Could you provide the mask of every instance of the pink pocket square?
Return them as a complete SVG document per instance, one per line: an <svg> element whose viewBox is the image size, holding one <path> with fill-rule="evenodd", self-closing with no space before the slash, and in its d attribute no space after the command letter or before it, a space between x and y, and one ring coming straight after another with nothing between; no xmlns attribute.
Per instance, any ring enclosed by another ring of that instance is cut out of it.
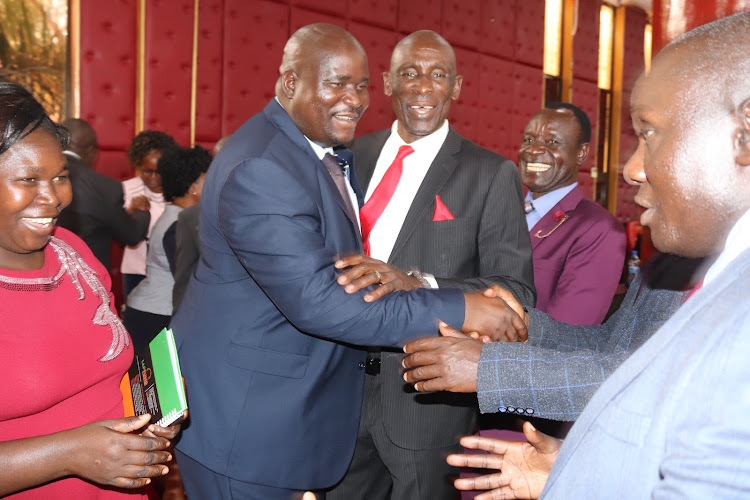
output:
<svg viewBox="0 0 750 500"><path fill-rule="evenodd" d="M440 221L451 220L455 219L454 215L450 211L445 205L442 201L439 195L436 195L435 205L435 209L432 221Z"/></svg>

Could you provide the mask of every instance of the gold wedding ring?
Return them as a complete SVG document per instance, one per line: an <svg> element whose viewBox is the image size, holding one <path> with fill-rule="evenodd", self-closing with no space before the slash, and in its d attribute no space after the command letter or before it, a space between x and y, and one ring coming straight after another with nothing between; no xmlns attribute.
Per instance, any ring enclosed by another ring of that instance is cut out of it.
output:
<svg viewBox="0 0 750 500"><path fill-rule="evenodd" d="M377 278L377 282L380 283L382 283L382 276L380 272L376 270L374 272Z"/></svg>

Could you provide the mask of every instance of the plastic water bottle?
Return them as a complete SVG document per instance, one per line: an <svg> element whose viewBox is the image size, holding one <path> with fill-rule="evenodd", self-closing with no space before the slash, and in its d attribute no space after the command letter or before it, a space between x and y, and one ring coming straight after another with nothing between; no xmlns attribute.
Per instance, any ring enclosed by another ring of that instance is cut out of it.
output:
<svg viewBox="0 0 750 500"><path fill-rule="evenodd" d="M632 250L630 255L627 261L627 268L628 270L627 283L630 284L636 276L636 275L640 273L640 266L641 262L637 250Z"/></svg>

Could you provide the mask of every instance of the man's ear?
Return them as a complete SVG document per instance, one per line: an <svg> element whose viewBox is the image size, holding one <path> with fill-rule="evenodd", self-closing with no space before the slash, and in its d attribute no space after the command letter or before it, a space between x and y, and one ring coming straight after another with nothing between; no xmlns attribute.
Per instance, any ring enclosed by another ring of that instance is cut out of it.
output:
<svg viewBox="0 0 750 500"><path fill-rule="evenodd" d="M750 166L750 98L747 98L740 106L738 110L738 115L739 125L735 137L735 159L736 163L742 166Z"/></svg>
<svg viewBox="0 0 750 500"><path fill-rule="evenodd" d="M283 93L287 99L292 99L294 95L295 89L295 85L297 78L296 74L292 70L288 70L283 72L281 76L281 89Z"/></svg>
<svg viewBox="0 0 750 500"><path fill-rule="evenodd" d="M391 77L389 72L384 72L382 73L383 81L383 85L384 93L387 97L392 95L392 90Z"/></svg>
<svg viewBox="0 0 750 500"><path fill-rule="evenodd" d="M577 163L579 166L583 164L587 158L590 150L590 143L583 143L579 148L577 152Z"/></svg>

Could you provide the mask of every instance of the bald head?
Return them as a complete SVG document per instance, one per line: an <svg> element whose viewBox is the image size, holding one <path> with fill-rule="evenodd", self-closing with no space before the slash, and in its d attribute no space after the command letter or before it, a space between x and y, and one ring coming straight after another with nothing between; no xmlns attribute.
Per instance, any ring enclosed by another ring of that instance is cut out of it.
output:
<svg viewBox="0 0 750 500"><path fill-rule="evenodd" d="M324 59L335 53L348 49L353 49L365 54L364 50L361 45L352 34L338 26L324 23L318 23L304 26L296 31L288 40L284 48L282 60L279 70L280 79L276 86L277 97L284 102L287 98L283 91L283 78L285 73L291 72L299 74L317 66Z"/></svg>
<svg viewBox="0 0 750 500"><path fill-rule="evenodd" d="M334 146L351 141L354 137L356 125L369 104L368 84L369 76L367 57L361 45L350 33L340 27L328 24L312 24L304 27L295 32L286 44L280 68L280 77L276 85L276 93L280 103L299 130L310 140L324 147Z"/></svg>
<svg viewBox="0 0 750 500"><path fill-rule="evenodd" d="M454 50L450 44L439 33L429 30L422 30L411 33L404 38L396 45L392 54L390 71L393 72L399 65L404 56L416 48L431 47L443 51L446 58L446 62L451 66L452 72L455 76L456 70L456 62Z"/></svg>
<svg viewBox="0 0 750 500"><path fill-rule="evenodd" d="M69 118L61 123L69 130L71 139L67 149L75 153L80 156L82 161L89 167L93 165L98 149L97 138L94 129L84 120L77 118Z"/></svg>
<svg viewBox="0 0 750 500"><path fill-rule="evenodd" d="M625 166L624 175L627 181L640 187L635 201L645 209L640 222L650 227L653 240L659 250L690 257L700 257L721 251L729 231L742 214L750 209L750 108L750 38L750 12L744 12L714 22L692 31L671 43L654 59L650 73L638 79L631 97L631 112L634 128L639 138L638 148Z"/></svg>

